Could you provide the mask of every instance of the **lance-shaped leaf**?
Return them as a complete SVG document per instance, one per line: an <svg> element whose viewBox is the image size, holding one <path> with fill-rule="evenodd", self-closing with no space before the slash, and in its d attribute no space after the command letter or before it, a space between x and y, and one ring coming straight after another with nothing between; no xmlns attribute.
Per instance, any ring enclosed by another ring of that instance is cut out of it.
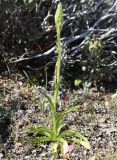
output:
<svg viewBox="0 0 117 160"><path fill-rule="evenodd" d="M32 140L31 143L31 144L36 145L40 145L41 143L50 142L51 142L51 138L46 136L40 136L42 137L37 137Z"/></svg>
<svg viewBox="0 0 117 160"><path fill-rule="evenodd" d="M87 141L85 141L81 139L73 138L72 141L74 141L76 143L80 144L86 148L86 149L90 149L91 147L89 142Z"/></svg>
<svg viewBox="0 0 117 160"><path fill-rule="evenodd" d="M27 132L30 133L43 135L50 137L52 136L53 132L50 128L46 127L38 126L37 126L30 128L31 129Z"/></svg>
<svg viewBox="0 0 117 160"><path fill-rule="evenodd" d="M63 155L64 157L68 151L68 144L67 140L63 139L62 142L61 147L61 151Z"/></svg>
<svg viewBox="0 0 117 160"><path fill-rule="evenodd" d="M52 117L54 113L55 115L54 110L54 105L49 95L45 93L40 90L41 94L43 94L47 99L49 103L52 115Z"/></svg>
<svg viewBox="0 0 117 160"><path fill-rule="evenodd" d="M57 130L57 135L58 137L61 131L65 126L65 123L64 125L61 121L61 123L59 123Z"/></svg>
<svg viewBox="0 0 117 160"><path fill-rule="evenodd" d="M76 110L76 109L80 108L79 104L78 106L74 106L69 108L64 111L58 116L57 120L56 124L57 122L57 126L60 126L59 125L63 119L64 117L65 116L69 113ZM58 128L59 127L57 127L57 128Z"/></svg>
<svg viewBox="0 0 117 160"><path fill-rule="evenodd" d="M78 132L76 131L70 130L66 130L68 131L64 131L63 134L62 132L60 136L64 137L64 136L69 138L70 141L75 141L73 142L78 143L84 146L85 148L90 149L91 147L89 141L82 135ZM70 139L70 137L71 137L71 138Z"/></svg>
<svg viewBox="0 0 117 160"><path fill-rule="evenodd" d="M54 98L53 102L54 108L56 111L57 100L59 91L60 83L61 82L57 82L57 83L54 90Z"/></svg>
<svg viewBox="0 0 117 160"><path fill-rule="evenodd" d="M57 153L59 151L57 151L59 143L57 142L53 142L55 143L52 143L51 149L53 153Z"/></svg>
<svg viewBox="0 0 117 160"><path fill-rule="evenodd" d="M41 94L43 94L47 99L51 107L53 106L53 105L52 101L50 97L47 93L45 93L40 90Z"/></svg>

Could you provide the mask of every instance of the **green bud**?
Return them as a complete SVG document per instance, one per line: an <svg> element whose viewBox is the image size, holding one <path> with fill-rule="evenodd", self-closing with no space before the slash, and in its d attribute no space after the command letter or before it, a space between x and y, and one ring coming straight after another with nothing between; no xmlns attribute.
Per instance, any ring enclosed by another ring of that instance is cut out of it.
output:
<svg viewBox="0 0 117 160"><path fill-rule="evenodd" d="M63 26L63 13L62 4L60 1L57 7L57 9L55 15L55 21L56 29L59 31L61 31Z"/></svg>

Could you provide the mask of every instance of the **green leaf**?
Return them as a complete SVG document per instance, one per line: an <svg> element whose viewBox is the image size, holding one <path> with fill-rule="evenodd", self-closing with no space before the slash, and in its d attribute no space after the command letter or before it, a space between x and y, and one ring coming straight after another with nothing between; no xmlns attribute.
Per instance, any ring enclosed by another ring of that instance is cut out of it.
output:
<svg viewBox="0 0 117 160"><path fill-rule="evenodd" d="M39 145L41 143L51 142L51 138L46 136L40 136L42 137L37 137L32 140L31 143L31 144L35 145Z"/></svg>
<svg viewBox="0 0 117 160"><path fill-rule="evenodd" d="M82 82L82 80L78 79L77 79L74 81L74 85L78 87L79 87Z"/></svg>
<svg viewBox="0 0 117 160"><path fill-rule="evenodd" d="M54 106L52 101L48 94L44 93L45 92L40 91L41 93L42 94L46 97L50 105L51 109L51 112L53 110Z"/></svg>
<svg viewBox="0 0 117 160"><path fill-rule="evenodd" d="M57 84L55 84L54 95L54 102L53 103L55 108L56 108L58 95L59 92L60 82L57 82Z"/></svg>
<svg viewBox="0 0 117 160"><path fill-rule="evenodd" d="M44 135L50 137L52 137L53 132L50 128L46 127L38 126L37 126L30 128L31 129L27 132L29 133L38 134Z"/></svg>
<svg viewBox="0 0 117 160"><path fill-rule="evenodd" d="M67 140L59 136L57 139L58 142L60 142L61 150L62 155L63 153L63 156L65 156L69 149L69 148Z"/></svg>
<svg viewBox="0 0 117 160"><path fill-rule="evenodd" d="M69 113L73 111L74 111L80 107L79 104L78 106L74 106L69 108L64 111L58 116L56 124L57 124L57 128L58 128L60 124L64 117L65 116Z"/></svg>
<svg viewBox="0 0 117 160"><path fill-rule="evenodd" d="M63 136L67 137L71 137L70 140L71 141L73 141L82 145L86 148L89 149L91 148L89 141L82 135L78 132L76 131L70 130L66 130L68 131L64 131L60 136L65 137ZM78 138L78 139L77 140L77 138Z"/></svg>
<svg viewBox="0 0 117 160"><path fill-rule="evenodd" d="M71 130L67 130L65 131L61 134L68 137L68 136L72 137L70 136L75 137L76 137L80 139L82 139L86 141L87 141L87 139L77 131Z"/></svg>
<svg viewBox="0 0 117 160"><path fill-rule="evenodd" d="M85 148L90 149L91 149L90 143L87 141L80 141L80 144L84 146Z"/></svg>
<svg viewBox="0 0 117 160"><path fill-rule="evenodd" d="M56 142L52 144L51 149L53 153L57 153L57 149L59 144L60 143Z"/></svg>
<svg viewBox="0 0 117 160"><path fill-rule="evenodd" d="M63 130L61 129L65 127L64 123L63 125L61 121L61 125L59 122L59 125L57 129L57 135L59 135L61 130Z"/></svg>
<svg viewBox="0 0 117 160"><path fill-rule="evenodd" d="M61 151L63 155L64 157L68 151L68 142L67 141L63 139L63 141L61 147Z"/></svg>
<svg viewBox="0 0 117 160"><path fill-rule="evenodd" d="M47 99L50 105L52 117L52 125L54 126L56 122L56 109L50 97L45 93L41 91L40 91Z"/></svg>
<svg viewBox="0 0 117 160"><path fill-rule="evenodd" d="M90 149L91 147L89 142L88 141L80 140L82 139L72 138L72 142L73 141L76 143L80 144L86 148L86 149Z"/></svg>

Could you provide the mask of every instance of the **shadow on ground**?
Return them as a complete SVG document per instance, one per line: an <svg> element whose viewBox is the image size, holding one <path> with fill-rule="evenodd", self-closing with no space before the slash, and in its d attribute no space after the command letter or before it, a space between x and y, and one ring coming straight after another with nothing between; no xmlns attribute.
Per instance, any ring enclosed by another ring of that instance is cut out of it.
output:
<svg viewBox="0 0 117 160"><path fill-rule="evenodd" d="M9 137L9 132L10 134L9 129L11 122L11 112L8 110L4 108L0 107L0 143L6 143L6 142Z"/></svg>

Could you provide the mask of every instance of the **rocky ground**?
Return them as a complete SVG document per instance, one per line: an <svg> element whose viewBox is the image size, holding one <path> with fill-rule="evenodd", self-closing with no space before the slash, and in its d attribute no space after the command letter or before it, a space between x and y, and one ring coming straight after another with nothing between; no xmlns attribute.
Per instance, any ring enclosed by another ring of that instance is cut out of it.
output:
<svg viewBox="0 0 117 160"><path fill-rule="evenodd" d="M117 160L117 85L116 78L117 80L117 43L116 39L117 35L117 17L117 1L113 0L109 1L100 0L94 1L80 0L62 0L64 16L64 24L62 32L63 53L62 62L62 75L65 81L71 81L73 87L75 79L79 84L87 81L92 82L94 86L97 80L99 87L92 87L88 84L72 89L69 87L61 91L58 110L59 112L73 105L80 105L80 109L69 114L64 120L65 124L71 128L78 131L88 139L91 145L91 149L87 150L81 146L75 145L73 151L67 154L64 160ZM39 147L32 146L31 144L32 136L28 135L28 131L32 126L40 124L51 127L51 116L49 106L46 98L40 93L39 84L44 85L48 85L49 91L46 90L47 86L42 88L47 91L50 96L52 93L51 84L46 83L52 80L55 66L57 49L56 48L56 33L54 23L54 18L57 5L57 0L55 1L41 1L37 0L36 6L33 12L15 6L11 0L11 10L2 6L0 21L1 19L0 33L1 37L0 42L0 160L54 160L51 150L50 144L44 144ZM63 160L61 153L56 160ZM101 48L102 46L103 49L98 56L96 55ZM96 54L92 54L93 49L97 50ZM95 42L101 42L95 46ZM104 84L106 89L100 86ZM94 46L91 51L91 47L92 43ZM3 72L8 72L5 76ZM62 87L66 88L66 84L62 86ZM111 82L111 86L107 84ZM22 75L25 75L25 79ZM34 83L32 80L34 77Z"/></svg>
<svg viewBox="0 0 117 160"><path fill-rule="evenodd" d="M50 126L51 124L51 117L49 107L46 99L41 95L39 90L36 85L31 85L23 79L20 73L11 78L6 78L0 77L0 91L1 95L0 100L0 159L3 160L54 160L53 156L51 152L51 148L49 144L44 144L39 147L30 146L30 142L32 137L28 136L27 132L30 127L39 124ZM66 159L77 160L117 160L117 97L115 93L111 93L99 92L94 88L93 89L85 87L82 89L77 89L70 92L70 88L63 93L65 94L60 102L60 111L72 105L80 104L81 106L79 110L70 114L64 119L65 123L73 129L76 129L86 137L87 137L91 144L91 150L86 150L81 146L76 146L72 152L68 154ZM58 160L62 159L60 154Z"/></svg>

